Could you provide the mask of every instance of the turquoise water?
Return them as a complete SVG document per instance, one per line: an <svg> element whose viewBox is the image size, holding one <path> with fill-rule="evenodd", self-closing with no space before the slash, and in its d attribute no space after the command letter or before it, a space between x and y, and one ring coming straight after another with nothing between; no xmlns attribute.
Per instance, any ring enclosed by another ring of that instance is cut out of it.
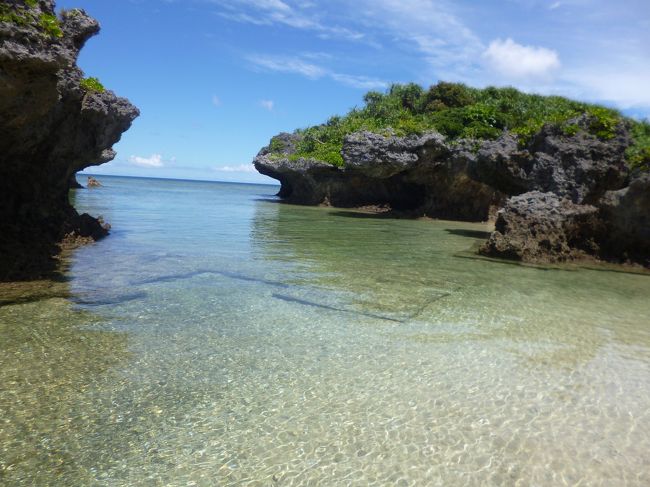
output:
<svg viewBox="0 0 650 487"><path fill-rule="evenodd" d="M283 205L273 200L277 187L102 177L103 188L76 191L77 208L101 215L114 226L110 238L76 251L67 261L66 280L0 287L0 485L195 485L650 485L650 276L604 269L535 268L477 259L472 251L490 228L481 224L376 218L350 211Z"/></svg>

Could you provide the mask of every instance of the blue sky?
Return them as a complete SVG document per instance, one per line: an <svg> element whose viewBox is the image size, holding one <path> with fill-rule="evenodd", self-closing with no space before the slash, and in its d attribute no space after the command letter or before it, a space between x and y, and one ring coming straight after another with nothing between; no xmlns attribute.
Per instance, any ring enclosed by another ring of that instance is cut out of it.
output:
<svg viewBox="0 0 650 487"><path fill-rule="evenodd" d="M389 83L414 81L427 86L439 80L462 81L473 86L512 85L524 90L606 103L637 117L650 116L650 2L646 0L487 0L483 1L395 0L87 0L59 0L57 8L82 8L101 22L102 32L87 43L78 62L88 76L97 76L105 86L135 103L143 113L115 148L119 154L113 162L91 169L93 173L233 181L272 182L254 171L250 163L259 149L276 133L314 124L361 104L363 94L370 89L384 89Z"/></svg>

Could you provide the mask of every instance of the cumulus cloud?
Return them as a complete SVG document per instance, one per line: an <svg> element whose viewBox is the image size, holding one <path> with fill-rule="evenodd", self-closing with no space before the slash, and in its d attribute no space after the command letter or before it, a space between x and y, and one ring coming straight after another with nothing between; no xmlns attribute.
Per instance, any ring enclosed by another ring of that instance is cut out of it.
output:
<svg viewBox="0 0 650 487"><path fill-rule="evenodd" d="M214 170L218 172L225 172L229 173L232 172L253 173L257 172L252 164L239 164L241 165L231 166L226 165L226 166L215 167Z"/></svg>
<svg viewBox="0 0 650 487"><path fill-rule="evenodd" d="M540 77L545 77L560 67L560 61L557 52L543 47L528 46L519 44L509 38L505 40L497 39L491 42L487 49L484 51L483 56L490 68L507 77L521 78Z"/></svg>
<svg viewBox="0 0 650 487"><path fill-rule="evenodd" d="M149 157L145 157L137 156L133 155L129 157L129 162L135 165L143 167L149 167L158 168L164 166L163 160L161 154L153 154Z"/></svg>
<svg viewBox="0 0 650 487"><path fill-rule="evenodd" d="M272 111L274 108L274 101L272 100L261 100L260 102L260 106L265 109L269 111Z"/></svg>

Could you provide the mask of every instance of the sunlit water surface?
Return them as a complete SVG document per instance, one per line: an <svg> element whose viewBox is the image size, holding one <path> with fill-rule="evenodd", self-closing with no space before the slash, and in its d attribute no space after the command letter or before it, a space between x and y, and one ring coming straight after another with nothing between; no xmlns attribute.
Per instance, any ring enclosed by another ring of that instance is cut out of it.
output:
<svg viewBox="0 0 650 487"><path fill-rule="evenodd" d="M0 485L166 485L175 486L206 485L540 485L650 485L650 276L603 269L543 269L477 259L473 250L488 228L484 225L441 221L381 219L334 209L287 206L272 201L277 187L102 177L103 188L77 191L75 204L82 210L101 215L114 226L110 238L75 252L65 281L37 284L38 290L21 294L5 286L0 315Z"/></svg>

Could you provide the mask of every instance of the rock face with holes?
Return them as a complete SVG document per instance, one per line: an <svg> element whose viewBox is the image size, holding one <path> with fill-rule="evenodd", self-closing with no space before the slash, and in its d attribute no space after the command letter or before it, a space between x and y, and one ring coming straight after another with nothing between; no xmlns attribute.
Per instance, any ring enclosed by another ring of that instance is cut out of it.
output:
<svg viewBox="0 0 650 487"><path fill-rule="evenodd" d="M284 147L281 156L267 148L262 149L253 162L258 171L280 181L281 185L279 196L290 202L300 204L328 204L340 207L352 207L374 205L387 205L400 214L472 221L488 220L491 208L499 205L504 197L502 193L468 176L468 164L475 156L473 150L474 142L466 141L452 146L439 133L430 133L419 136L400 137L379 135L371 132L359 132L346 136L342 152L346 165L339 167L309 159L292 159L298 134L282 134L276 138L276 144L282 143Z"/></svg>
<svg viewBox="0 0 650 487"><path fill-rule="evenodd" d="M512 196L498 213L495 225L495 230L481 249L481 253L517 260L532 262L556 262L570 260L591 255L598 251L598 246L594 239L600 225L597 208L593 206L576 204L551 192L543 193L536 190L517 196Z"/></svg>
<svg viewBox="0 0 650 487"><path fill-rule="evenodd" d="M345 137L341 153L345 165L339 167L313 160L293 157L300 134L282 134L274 139L274 147L263 148L253 162L258 171L281 182L280 198L296 204L325 204L344 207L372 205L388 205L399 214L471 221L486 221L498 208L495 231L479 251L485 255L530 262L556 262L589 257L650 265L650 177L647 173L631 174L625 163L625 151L631 142L628 125L620 123L613 138L602 140L588 132L589 119L584 116L573 121L581 129L570 135L548 124L524 145L513 135L505 132L496 140L448 140L437 132L404 137L389 136L366 132L353 133Z"/></svg>
<svg viewBox="0 0 650 487"><path fill-rule="evenodd" d="M32 278L47 274L55 268L58 245L66 236L99 238L108 232L99 221L86 215L81 217L68 202L68 192L76 172L88 166L102 164L115 158L112 147L140 113L126 100L100 86L89 86L83 82L83 73L76 65L77 56L87 39L99 32L99 23L81 10L72 10L55 17L53 0L41 0L36 2L6 1L2 3L3 15L0 22L0 161L0 280Z"/></svg>

